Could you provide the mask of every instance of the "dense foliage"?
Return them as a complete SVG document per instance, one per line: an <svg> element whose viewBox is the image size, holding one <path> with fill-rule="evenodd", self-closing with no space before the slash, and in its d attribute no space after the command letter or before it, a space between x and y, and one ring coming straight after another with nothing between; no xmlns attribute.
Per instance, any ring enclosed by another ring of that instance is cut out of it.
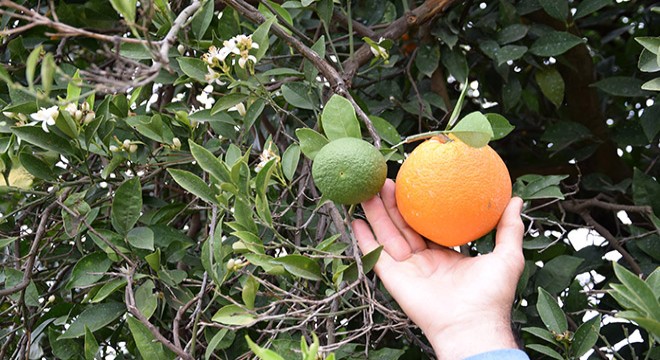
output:
<svg viewBox="0 0 660 360"><path fill-rule="evenodd" d="M241 359L254 358L417 359L435 357L422 334L402 313L371 271L379 251L360 256L347 224L360 210L323 201L311 178L311 160L323 143L344 136L362 137L378 146L388 159L389 176L393 178L402 159L416 145L406 137L429 131L443 130L461 114L484 113L488 128L463 125L468 138L489 140L508 165L514 182L514 192L525 199L525 271L519 284L513 317L522 344L533 359L647 359L660 357L655 345L660 337L660 270L660 205L659 164L660 103L655 104L660 61L659 15L649 2L617 0L383 1L321 0L279 1L211 0L173 1L157 0L0 1L0 191L0 359L48 358ZM475 255L493 250L492 234L460 250Z"/></svg>

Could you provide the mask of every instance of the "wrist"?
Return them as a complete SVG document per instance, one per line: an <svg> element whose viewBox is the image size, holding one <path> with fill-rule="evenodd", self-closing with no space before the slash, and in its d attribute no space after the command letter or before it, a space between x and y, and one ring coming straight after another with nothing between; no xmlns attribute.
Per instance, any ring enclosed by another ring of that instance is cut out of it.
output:
<svg viewBox="0 0 660 360"><path fill-rule="evenodd" d="M489 317L479 316L467 321L457 321L455 324L433 334L427 334L430 342L434 349L439 360L446 359L464 359L470 356L479 354L494 350L511 349L518 349L519 347L512 330L509 316L494 317L490 316Z"/></svg>

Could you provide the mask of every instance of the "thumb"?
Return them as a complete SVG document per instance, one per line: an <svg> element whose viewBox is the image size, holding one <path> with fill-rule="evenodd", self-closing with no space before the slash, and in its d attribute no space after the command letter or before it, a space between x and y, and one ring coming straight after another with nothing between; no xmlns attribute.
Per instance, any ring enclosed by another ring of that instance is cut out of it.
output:
<svg viewBox="0 0 660 360"><path fill-rule="evenodd" d="M503 214L497 227L496 236L496 244L494 252L506 256L520 256L522 259L522 243L524 230L524 226L520 216L523 203L522 199L518 197L514 197L510 201Z"/></svg>

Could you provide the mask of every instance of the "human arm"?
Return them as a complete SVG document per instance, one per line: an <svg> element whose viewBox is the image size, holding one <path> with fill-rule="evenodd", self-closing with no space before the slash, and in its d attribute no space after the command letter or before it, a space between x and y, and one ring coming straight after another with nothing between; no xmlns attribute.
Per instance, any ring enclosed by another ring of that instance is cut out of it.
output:
<svg viewBox="0 0 660 360"><path fill-rule="evenodd" d="M516 349L517 345L510 326L510 314L517 283L524 266L522 251L523 226L520 216L522 201L518 198L512 199L505 211L497 229L495 250L489 254L476 257L467 257L455 251L425 240L407 225L397 210L394 192L395 186L393 181L387 180L380 194L362 204L369 222L355 220L351 226L363 254L383 245L383 251L374 269L384 285L403 310L424 332L440 359L460 359L498 349Z"/></svg>

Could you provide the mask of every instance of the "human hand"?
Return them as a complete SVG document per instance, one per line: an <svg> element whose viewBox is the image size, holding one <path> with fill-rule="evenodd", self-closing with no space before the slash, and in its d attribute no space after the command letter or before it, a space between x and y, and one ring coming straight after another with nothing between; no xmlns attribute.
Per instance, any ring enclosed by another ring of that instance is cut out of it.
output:
<svg viewBox="0 0 660 360"><path fill-rule="evenodd" d="M396 206L394 181L388 179L379 195L361 204L371 227L363 220L356 220L351 224L362 253L368 253L382 244L383 250L374 269L386 288L408 316L419 326L429 340L440 359L459 359L492 350L518 348L510 325L510 314L517 284L524 267L524 258L522 252L523 225L520 216L523 201L519 198L511 199L497 227L495 250L490 254L474 257L467 257L455 251L425 240L404 222Z"/></svg>

